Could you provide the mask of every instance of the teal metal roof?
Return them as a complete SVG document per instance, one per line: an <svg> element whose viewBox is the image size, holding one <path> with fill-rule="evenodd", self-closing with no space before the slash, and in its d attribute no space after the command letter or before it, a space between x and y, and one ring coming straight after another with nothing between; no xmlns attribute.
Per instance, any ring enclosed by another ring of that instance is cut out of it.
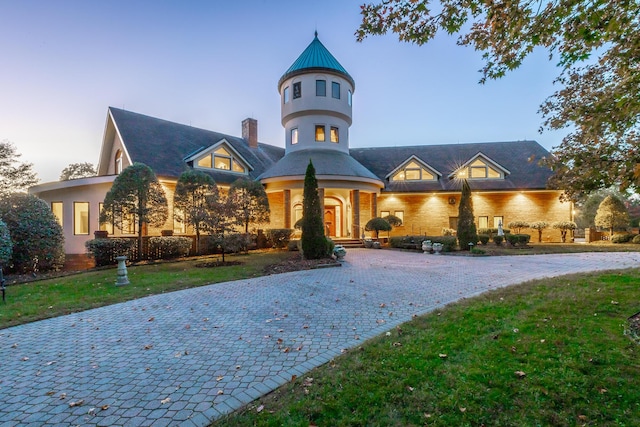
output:
<svg viewBox="0 0 640 427"><path fill-rule="evenodd" d="M295 75L310 71L328 71L342 75L345 78L355 87L355 83L353 79L346 70L319 40L316 32L313 40L309 45L283 75L280 79L278 84L279 88L283 81Z"/></svg>

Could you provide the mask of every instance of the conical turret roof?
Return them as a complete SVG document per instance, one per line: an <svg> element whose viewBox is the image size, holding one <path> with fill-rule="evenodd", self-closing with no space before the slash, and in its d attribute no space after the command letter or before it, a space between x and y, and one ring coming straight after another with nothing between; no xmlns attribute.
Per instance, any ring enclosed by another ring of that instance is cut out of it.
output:
<svg viewBox="0 0 640 427"><path fill-rule="evenodd" d="M316 32L313 40L283 75L278 82L278 87L287 79L296 75L312 71L320 71L331 72L340 75L349 81L355 90L355 83L353 79L346 70L319 40Z"/></svg>

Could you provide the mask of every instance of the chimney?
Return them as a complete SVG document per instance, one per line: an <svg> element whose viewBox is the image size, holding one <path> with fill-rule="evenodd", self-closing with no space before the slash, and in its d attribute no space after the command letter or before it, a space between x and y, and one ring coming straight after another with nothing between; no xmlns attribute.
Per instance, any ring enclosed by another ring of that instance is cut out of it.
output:
<svg viewBox="0 0 640 427"><path fill-rule="evenodd" d="M258 148L258 139L257 120L252 118L247 118L242 121L242 138L248 142L249 147L254 148Z"/></svg>

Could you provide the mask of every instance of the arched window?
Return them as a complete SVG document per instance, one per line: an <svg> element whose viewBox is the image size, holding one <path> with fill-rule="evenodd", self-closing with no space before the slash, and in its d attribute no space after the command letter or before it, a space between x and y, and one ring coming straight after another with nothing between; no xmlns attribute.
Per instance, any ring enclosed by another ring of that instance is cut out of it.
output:
<svg viewBox="0 0 640 427"><path fill-rule="evenodd" d="M122 159L122 150L117 150L116 154L115 155L115 165L114 163L115 170L115 174L119 174L121 173L123 168Z"/></svg>

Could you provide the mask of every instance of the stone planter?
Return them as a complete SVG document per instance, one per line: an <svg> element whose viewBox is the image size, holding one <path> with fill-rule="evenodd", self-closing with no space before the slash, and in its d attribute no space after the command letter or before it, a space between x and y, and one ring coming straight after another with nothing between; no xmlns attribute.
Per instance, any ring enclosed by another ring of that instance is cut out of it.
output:
<svg viewBox="0 0 640 427"><path fill-rule="evenodd" d="M432 244L431 240L426 240L422 242L422 247L423 253L431 253L432 251Z"/></svg>
<svg viewBox="0 0 640 427"><path fill-rule="evenodd" d="M365 248L372 248L373 246L373 240L370 238L365 238L364 240L364 244Z"/></svg>
<svg viewBox="0 0 640 427"><path fill-rule="evenodd" d="M334 248L333 253L338 261L342 261L343 259L346 255L346 249L341 245L336 245Z"/></svg>
<svg viewBox="0 0 640 427"><path fill-rule="evenodd" d="M443 244L439 243L433 243L432 247L435 254L440 254L443 248Z"/></svg>

